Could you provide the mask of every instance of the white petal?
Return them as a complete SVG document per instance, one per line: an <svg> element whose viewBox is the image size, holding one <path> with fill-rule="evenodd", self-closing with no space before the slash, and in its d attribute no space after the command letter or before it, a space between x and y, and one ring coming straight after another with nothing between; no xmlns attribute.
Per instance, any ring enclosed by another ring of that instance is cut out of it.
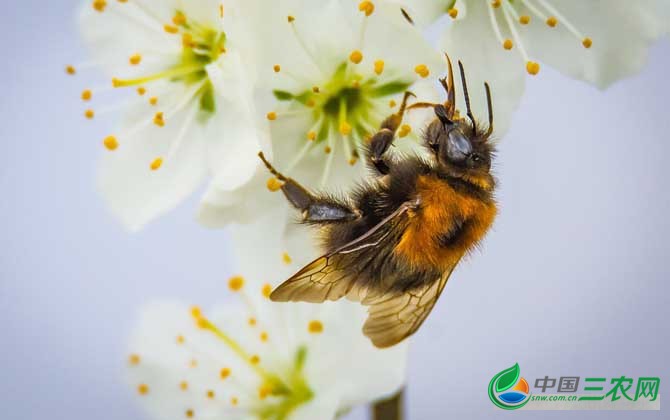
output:
<svg viewBox="0 0 670 420"><path fill-rule="evenodd" d="M333 420L337 417L338 409L338 400L337 395L332 395L333 393L329 395L318 395L313 399L307 403L299 407L291 413L290 420Z"/></svg>
<svg viewBox="0 0 670 420"><path fill-rule="evenodd" d="M528 25L524 40L528 42L529 53L567 75L590 82L601 88L605 88L618 80L636 73L646 64L648 47L667 31L668 19L668 6L654 0L640 0L634 3L623 0L593 1L567 0L550 3L586 36L590 37L593 43L590 49L583 48L580 40L573 36L559 20L558 27L552 28L537 20Z"/></svg>
<svg viewBox="0 0 670 420"><path fill-rule="evenodd" d="M196 418L214 419L223 418L239 419L248 418L244 410L232 406L229 401L235 395L242 402L246 400L246 389L255 389L259 380L237 356L218 339L208 332L197 329L187 305L174 302L165 301L148 304L143 308L139 322L129 344L129 354L139 357L139 364L129 363L127 371L128 382L132 389L138 391L141 385L148 386L148 392L137 397L155 419L185 419L187 410L193 410ZM224 381L219 377L222 367L231 368L231 376ZM206 396L209 390L214 391L215 396L212 400ZM182 382L186 382L186 388L181 387Z"/></svg>
<svg viewBox="0 0 670 420"><path fill-rule="evenodd" d="M136 112L135 117L122 127L132 127L144 120L148 121L146 127L128 136L118 134L119 148L114 151L105 153L99 167L97 183L99 190L112 211L128 229L137 230L153 219L173 208L194 191L202 181L207 171L205 163L205 140L197 123L192 121L192 115L198 110L191 107L166 120L166 127L157 127L151 123L152 116L143 111ZM187 137L182 141L180 147L170 158L166 157L171 145L183 129ZM157 157L166 159L160 169L152 171L149 166Z"/></svg>
<svg viewBox="0 0 670 420"><path fill-rule="evenodd" d="M391 3L396 3L405 10L417 26L422 27L429 25L444 15L447 11L448 2L440 0L392 0Z"/></svg>
<svg viewBox="0 0 670 420"><path fill-rule="evenodd" d="M310 338L306 367L306 374L317 392L326 392L326 390L338 390L340 398L340 409L345 409L386 397L398 391L405 382L408 343L406 341L388 349L376 349L362 331L362 326L367 314L367 309L360 304L344 301L323 303L316 315L324 326L324 333Z"/></svg>
<svg viewBox="0 0 670 420"><path fill-rule="evenodd" d="M500 46L489 22L488 11L489 3L485 1L470 4L467 19L459 19L449 25L440 42L440 49L449 54L454 65L457 106L465 117L465 106L457 63L461 59L465 68L473 112L478 121L488 122L484 82L488 81L492 91L494 116L494 135L498 138L508 130L513 113L518 107L524 90L526 73L523 61L514 50L508 51Z"/></svg>
<svg viewBox="0 0 670 420"><path fill-rule="evenodd" d="M112 77L127 78L146 76L171 67L177 63L181 49L181 39L177 36L166 33L162 27L164 23L169 23L174 10L173 1L155 2L145 0L137 2L108 2L104 12L99 12L94 9L89 1L83 2L79 20L80 31L95 61ZM139 66L130 66L129 58L138 52L143 58Z"/></svg>
<svg viewBox="0 0 670 420"><path fill-rule="evenodd" d="M380 3L376 7L375 11L368 19L368 26L365 33L365 42L363 47L364 61L359 65L372 67L374 60L381 59L385 60L386 66L392 73L394 69L400 76L414 80L420 78L414 73L414 68L420 64L427 65L433 77L443 74L446 69L446 64L442 54L433 48L416 28L408 23L399 12L397 6L384 3ZM350 18L354 22L361 20L360 15Z"/></svg>

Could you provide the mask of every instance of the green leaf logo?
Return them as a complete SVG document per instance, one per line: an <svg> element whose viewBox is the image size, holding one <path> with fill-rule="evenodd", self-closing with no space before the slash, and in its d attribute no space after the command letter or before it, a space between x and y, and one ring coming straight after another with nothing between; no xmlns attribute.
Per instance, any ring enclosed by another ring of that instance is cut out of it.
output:
<svg viewBox="0 0 670 420"><path fill-rule="evenodd" d="M515 365L500 372L493 377L489 384L488 391L489 397L495 406L503 409L510 410L518 409L522 407L530 400L527 382L520 376L520 368L517 362ZM519 390L521 390L521 395L526 395L526 397L517 403L505 398L505 396L515 395L519 396ZM518 384L522 384L526 388L516 389L512 389ZM512 390L505 395L511 388Z"/></svg>
<svg viewBox="0 0 670 420"><path fill-rule="evenodd" d="M498 393L503 392L514 386L518 382L520 375L520 369L518 363L513 366L509 368L504 370L496 375L493 379L495 381L495 391Z"/></svg>

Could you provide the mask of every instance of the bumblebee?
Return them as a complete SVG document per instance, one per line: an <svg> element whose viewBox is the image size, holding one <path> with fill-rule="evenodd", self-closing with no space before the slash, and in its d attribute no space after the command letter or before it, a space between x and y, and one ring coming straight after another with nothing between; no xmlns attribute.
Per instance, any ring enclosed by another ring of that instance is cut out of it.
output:
<svg viewBox="0 0 670 420"><path fill-rule="evenodd" d="M452 65L448 56L448 78L439 79L448 96L444 105L420 102L407 106L408 99L414 94L406 92L399 111L387 118L366 146L366 161L372 173L370 179L356 187L348 198L338 198L331 195L309 191L294 180L280 173L259 153L267 168L282 184L282 191L292 206L301 211L303 223L317 226L323 234L325 253L292 276L270 294L271 300L279 302L296 301L317 303L346 297L369 307L369 315L363 327L364 334L379 348L391 347L416 332L433 308L455 267L463 257L477 247L494 221L497 211L494 195L495 181L490 172L494 148L489 140L493 129L493 116L489 84L485 83L488 107L488 125L482 127L472 115L463 65L458 62L468 119L458 117ZM389 150L406 111L415 108L433 108L435 117L423 132L423 140L428 153L394 158Z"/></svg>

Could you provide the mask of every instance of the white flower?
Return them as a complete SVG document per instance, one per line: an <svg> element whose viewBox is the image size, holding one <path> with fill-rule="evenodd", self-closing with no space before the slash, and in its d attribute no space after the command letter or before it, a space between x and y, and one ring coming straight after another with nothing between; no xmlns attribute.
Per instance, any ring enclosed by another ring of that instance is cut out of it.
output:
<svg viewBox="0 0 670 420"><path fill-rule="evenodd" d="M219 0L149 0L113 1L96 0L86 2L81 13L80 25L83 36L91 51L94 65L100 66L112 79L106 87L86 87L81 98L91 105L84 115L92 120L110 113L121 113L124 122L101 142L108 151L101 162L98 178L99 189L115 215L129 228L135 230L175 206L194 191L206 178L214 176L226 181L218 183L222 189L243 185L254 173L256 151L263 146L263 125L256 119L252 101L255 72L252 60L242 57L245 51L254 49L251 29L244 23L245 1L230 0L224 6ZM69 65L68 72L73 75L81 68Z"/></svg>
<svg viewBox="0 0 670 420"><path fill-rule="evenodd" d="M384 119L397 111L405 90L415 91L420 100L438 99L441 93L434 81L445 72L446 61L400 13L396 5L383 1L330 0L326 1L290 0L265 3L256 17L260 19L254 26L267 32L260 54L262 77L266 90L275 94L273 99L257 106L270 121L272 148L265 151L282 171L311 188L333 187L346 188L351 180L362 176L361 149L368 137L375 133ZM270 199L264 191L267 185L275 191L277 184L259 164L255 177L236 195L212 182L200 212L200 221L209 226L223 226L232 219L241 220L254 219L256 212L279 206L281 198ZM417 111L409 114L398 133L401 139L395 143L399 149L415 147L427 112ZM417 83L430 86L431 97L425 97Z"/></svg>
<svg viewBox="0 0 670 420"><path fill-rule="evenodd" d="M470 94L476 115L486 110L483 82L488 80L493 91L497 135L506 130L513 112L519 105L527 73L534 75L540 73L541 63L549 65L569 76L584 80L603 89L620 79L638 72L645 63L648 48L652 42L667 32L670 8L667 1L655 0L641 0L633 2L624 0L566 0L562 1L544 0L398 0L410 16L415 17L418 25L432 22L443 16L452 22L446 24L438 46L454 59L462 60L466 67L471 88Z"/></svg>
<svg viewBox="0 0 670 420"><path fill-rule="evenodd" d="M403 385L406 359L406 344L383 350L375 349L360 330L365 317L364 310L360 305L347 302L332 302L322 305L273 303L267 298L273 286L305 260L293 261L288 254L280 252L277 238L281 227L266 233L254 225L250 227L234 227L233 232L242 270L252 275L232 277L227 286L242 298L245 306L232 304L207 312L179 303L162 302L147 306L130 344L128 366L130 384L151 414L158 420L198 418L203 419L329 419L357 405L367 403L397 391ZM305 239L293 237L290 243L284 243L285 250L295 250L309 246Z"/></svg>

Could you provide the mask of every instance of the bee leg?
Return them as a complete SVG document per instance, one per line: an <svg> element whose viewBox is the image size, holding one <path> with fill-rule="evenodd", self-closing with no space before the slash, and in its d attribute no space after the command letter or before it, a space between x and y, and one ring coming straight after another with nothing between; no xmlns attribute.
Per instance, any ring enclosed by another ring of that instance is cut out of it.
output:
<svg viewBox="0 0 670 420"><path fill-rule="evenodd" d="M404 95L399 111L385 119L381 125L381 129L371 138L367 152L368 162L372 164L373 168L382 175L388 174L390 170L388 163L383 157L395 139L395 135L402 121L407 106L407 102L410 96L416 96L411 92L407 91Z"/></svg>
<svg viewBox="0 0 670 420"><path fill-rule="evenodd" d="M301 211L304 222L313 223L323 223L347 221L357 219L361 217L361 212L357 210L353 210L346 204L329 197L317 197L310 193L307 189L291 178L285 176L276 170L266 159L262 152L258 154L267 168L277 179L283 183L281 189L285 196L292 206Z"/></svg>

